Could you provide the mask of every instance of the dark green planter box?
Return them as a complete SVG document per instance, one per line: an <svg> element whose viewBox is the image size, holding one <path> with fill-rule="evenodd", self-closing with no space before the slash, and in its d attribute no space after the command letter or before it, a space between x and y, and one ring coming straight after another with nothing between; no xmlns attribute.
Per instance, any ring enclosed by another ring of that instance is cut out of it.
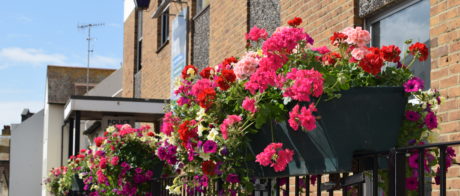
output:
<svg viewBox="0 0 460 196"><path fill-rule="evenodd" d="M407 100L402 87L365 87L361 88L355 88L342 92L342 98L319 102L317 116L321 117L317 122L317 128L309 132L292 130L286 122L267 124L257 133L253 135L250 150L255 155L261 152L272 140L271 128L276 142L282 142L284 147L295 151L294 159L284 172L274 172L273 168L261 166L257 164L250 164L258 177L267 177L297 175L347 172L351 171L353 155L357 153L385 151L390 149L396 145Z"/></svg>

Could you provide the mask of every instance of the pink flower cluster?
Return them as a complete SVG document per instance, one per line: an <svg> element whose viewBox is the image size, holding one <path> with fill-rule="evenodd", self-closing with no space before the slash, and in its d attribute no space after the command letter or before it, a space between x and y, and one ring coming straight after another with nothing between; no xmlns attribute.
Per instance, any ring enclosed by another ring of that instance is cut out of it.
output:
<svg viewBox="0 0 460 196"><path fill-rule="evenodd" d="M224 139L228 139L228 131L227 129L234 124L241 121L243 119L240 116L236 115L228 115L227 117L220 126L220 131L221 129L222 136Z"/></svg>
<svg viewBox="0 0 460 196"><path fill-rule="evenodd" d="M274 86L276 83L278 77L275 71L264 71L260 68L253 74L252 74L249 81L245 83L245 89L249 91L254 95L258 90L261 94L262 93L270 86ZM265 59L267 58L263 58L261 62Z"/></svg>
<svg viewBox="0 0 460 196"><path fill-rule="evenodd" d="M161 129L160 131L169 136L171 136L171 134L174 130L174 123L179 120L175 117L174 118L172 112L166 112L164 116L162 126L161 124Z"/></svg>
<svg viewBox="0 0 460 196"><path fill-rule="evenodd" d="M346 35L347 35L347 39L345 41L349 44L359 46L359 47L367 45L370 41L370 35L368 31L367 30L363 30L362 27L358 27L354 28L352 27L348 27L340 32Z"/></svg>
<svg viewBox="0 0 460 196"><path fill-rule="evenodd" d="M310 102L310 96L319 97L323 92L323 84L324 80L321 73L315 70L298 70L294 67L286 76L287 79L293 81L293 84L289 87L285 89L283 96L290 97L295 100L300 101L305 101Z"/></svg>
<svg viewBox="0 0 460 196"><path fill-rule="evenodd" d="M255 52L249 51L251 52L247 52L245 56L234 65L234 72L236 76L239 80L244 80L249 78L256 70L260 61L260 59L259 55Z"/></svg>
<svg viewBox="0 0 460 196"><path fill-rule="evenodd" d="M208 88L215 88L216 86L215 82L212 81L208 79L200 79L192 86L191 93L192 96L197 97L199 93L203 91Z"/></svg>
<svg viewBox="0 0 460 196"><path fill-rule="evenodd" d="M243 109L244 109L252 113L255 113L257 110L255 104L256 101L255 100L248 97L245 97L244 101L243 99L242 105Z"/></svg>
<svg viewBox="0 0 460 196"><path fill-rule="evenodd" d="M286 56L287 54L291 54L294 49L296 48L300 41L305 41L308 43L313 44L313 40L308 34L304 32L304 29L300 28L281 27L277 29L273 35L263 43L262 48L263 53L269 57L275 56L282 59L284 61L278 66L282 66L287 59Z"/></svg>
<svg viewBox="0 0 460 196"><path fill-rule="evenodd" d="M358 27L354 28L350 27L346 27L341 33L347 35L347 39L344 41L348 43L348 44L356 46L352 49L351 53L352 57L356 60L362 60L366 54L370 53L366 46L370 41L370 35L368 31L367 30L363 30L362 27Z"/></svg>
<svg viewBox="0 0 460 196"><path fill-rule="evenodd" d="M271 143L265 148L263 152L259 153L256 157L256 162L263 166L269 166L274 168L275 172L277 172L284 171L287 165L292 161L294 153L292 150L288 149L282 149L283 145L282 143Z"/></svg>
<svg viewBox="0 0 460 196"><path fill-rule="evenodd" d="M298 130L299 126L299 121L301 126L301 127L306 130L310 131L316 128L316 119L314 115L313 116L313 112L317 111L313 103L309 105L308 110L304 105L300 110L300 106L298 104L295 106L293 108L289 113L289 118L288 122L291 128L292 128L296 131Z"/></svg>
<svg viewBox="0 0 460 196"><path fill-rule="evenodd" d="M261 28L258 28L257 26L253 26L255 27L251 28L250 32L245 35L246 40L256 41L263 40L267 39L268 35L268 34L265 29Z"/></svg>

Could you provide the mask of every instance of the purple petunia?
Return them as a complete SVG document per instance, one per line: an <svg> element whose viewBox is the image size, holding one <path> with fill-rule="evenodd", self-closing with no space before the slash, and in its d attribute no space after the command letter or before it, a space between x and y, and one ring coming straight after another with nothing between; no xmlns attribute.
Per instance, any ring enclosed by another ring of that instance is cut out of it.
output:
<svg viewBox="0 0 460 196"><path fill-rule="evenodd" d="M418 180L416 176L412 176L414 177L410 177L406 179L406 188L409 190L417 190L418 186Z"/></svg>
<svg viewBox="0 0 460 196"><path fill-rule="evenodd" d="M405 92L415 92L420 90L424 88L424 81L417 77L413 77L413 78L409 80L403 85L405 89Z"/></svg>
<svg viewBox="0 0 460 196"><path fill-rule="evenodd" d="M421 115L417 112L409 110L407 110L405 115L407 120L416 122L417 121L420 119Z"/></svg>
<svg viewBox="0 0 460 196"><path fill-rule="evenodd" d="M216 152L218 147L217 148L217 143L211 140L207 140L203 145L203 152L206 153L214 153Z"/></svg>
<svg viewBox="0 0 460 196"><path fill-rule="evenodd" d="M425 123L428 128L428 129L432 130L431 129L437 128L438 124L436 116L434 113L435 112L430 112L426 115L425 119Z"/></svg>
<svg viewBox="0 0 460 196"><path fill-rule="evenodd" d="M239 178L237 174L230 173L226 178L226 181L230 183L238 183L240 182Z"/></svg>

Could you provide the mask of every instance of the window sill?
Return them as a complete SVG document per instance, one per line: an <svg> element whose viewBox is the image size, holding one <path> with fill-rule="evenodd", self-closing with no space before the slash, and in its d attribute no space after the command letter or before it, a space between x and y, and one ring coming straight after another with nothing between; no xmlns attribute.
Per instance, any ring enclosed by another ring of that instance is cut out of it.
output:
<svg viewBox="0 0 460 196"><path fill-rule="evenodd" d="M168 45L169 41L169 39L167 40L161 45L160 45L156 51L157 54L160 53L163 48L167 46L165 45Z"/></svg>

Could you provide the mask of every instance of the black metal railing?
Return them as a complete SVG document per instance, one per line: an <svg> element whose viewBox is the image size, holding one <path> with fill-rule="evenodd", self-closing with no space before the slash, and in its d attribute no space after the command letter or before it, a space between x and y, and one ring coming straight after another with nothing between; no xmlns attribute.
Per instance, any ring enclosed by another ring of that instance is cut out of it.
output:
<svg viewBox="0 0 460 196"><path fill-rule="evenodd" d="M377 196L379 192L379 171L383 169L387 171L388 178L387 183L389 195L402 196L406 195L406 177L407 157L408 153L418 153L418 195L424 196L426 192L425 169L425 150L430 149L439 150L439 196L446 196L446 175L447 171L446 160L446 151L449 146L460 145L460 141L451 142L427 144L400 148L395 148L385 152L367 153L356 154L354 158L354 163L355 167L353 172L347 173L328 174L316 175L292 176L280 178L271 178L257 179L255 182L254 196L288 195L292 195L292 192L295 196L306 195L311 195L310 191L315 191L317 196L320 196L322 192L327 192L332 196L335 191L341 191L344 196L348 195L351 190L356 191L358 196L369 195ZM170 178L159 180L157 185L152 186L158 191L153 191L161 196L169 196L166 186L172 184L172 180ZM316 190L310 190L312 184L310 180L310 176L316 178ZM186 196L191 195L193 196L204 195L199 193L188 194L183 190L182 195ZM329 182L322 182L322 175L329 175ZM363 186L371 187L365 194ZM365 173L369 173L373 177L366 179ZM379 164L383 160L387 161L383 166ZM356 187L352 189L349 187Z"/></svg>

